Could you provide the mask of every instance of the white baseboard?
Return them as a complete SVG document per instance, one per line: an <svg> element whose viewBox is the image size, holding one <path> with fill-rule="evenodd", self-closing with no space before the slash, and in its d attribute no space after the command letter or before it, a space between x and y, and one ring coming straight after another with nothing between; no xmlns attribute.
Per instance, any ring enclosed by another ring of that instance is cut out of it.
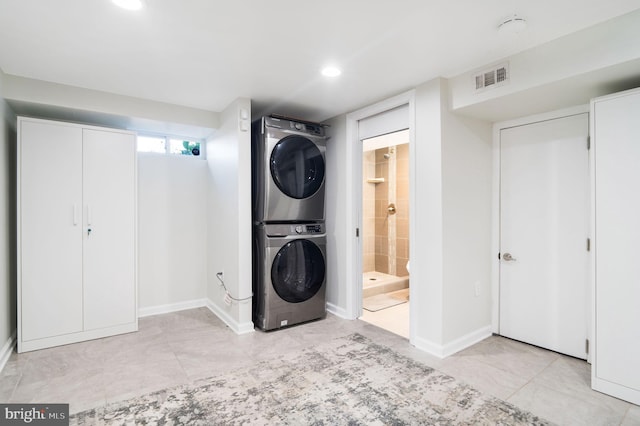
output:
<svg viewBox="0 0 640 426"><path fill-rule="evenodd" d="M326 304L326 308L328 312L339 317L343 319L350 319L347 314L347 311L343 308L328 302Z"/></svg>
<svg viewBox="0 0 640 426"><path fill-rule="evenodd" d="M198 308L207 306L207 299L197 299L195 300L186 301L170 304L160 305L156 306L141 308L138 309L138 316L139 318L156 315L163 314L185 310L190 309Z"/></svg>
<svg viewBox="0 0 640 426"><path fill-rule="evenodd" d="M138 317L140 318L155 315L163 314L202 307L206 307L222 320L228 326L237 334L244 334L254 332L254 326L252 322L243 323L239 323L236 321L224 310L215 305L210 299L197 299L195 300L187 301L170 304L141 308L138 311Z"/></svg>
<svg viewBox="0 0 640 426"><path fill-rule="evenodd" d="M481 328L444 345L444 356L447 357L454 354L475 344L491 336L492 334L492 328L490 324L486 326Z"/></svg>
<svg viewBox="0 0 640 426"><path fill-rule="evenodd" d="M2 372L12 353L16 343L16 332L15 330L0 350L0 372Z"/></svg>
<svg viewBox="0 0 640 426"><path fill-rule="evenodd" d="M423 338L415 337L411 343L418 349L429 354L442 359L446 356L443 355L444 351L442 346Z"/></svg>
<svg viewBox="0 0 640 426"><path fill-rule="evenodd" d="M206 299L206 307L210 310L237 334L246 334L254 332L254 326L253 322L240 323L236 321L230 316L228 312L215 305L210 299Z"/></svg>
<svg viewBox="0 0 640 426"><path fill-rule="evenodd" d="M413 343L416 348L442 359L452 355L477 343L492 335L492 327L489 325L470 333L444 345L440 345L425 339L415 338Z"/></svg>

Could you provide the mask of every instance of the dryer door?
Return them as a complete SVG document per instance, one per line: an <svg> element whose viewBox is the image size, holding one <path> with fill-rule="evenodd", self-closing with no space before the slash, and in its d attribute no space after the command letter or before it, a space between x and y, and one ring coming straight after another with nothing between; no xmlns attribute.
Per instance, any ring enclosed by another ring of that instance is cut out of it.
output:
<svg viewBox="0 0 640 426"><path fill-rule="evenodd" d="M272 151L270 161L271 175L278 188L285 194L291 198L300 199L308 198L317 192L322 185L325 173L325 165L323 155L316 145L310 139L297 135L289 135L279 141Z"/></svg>
<svg viewBox="0 0 640 426"><path fill-rule="evenodd" d="M325 262L323 254L317 245L308 240L298 239L289 242L280 249L273 260L271 271L271 279L275 292L284 300L291 303L303 302L313 297L322 287L325 277Z"/></svg>

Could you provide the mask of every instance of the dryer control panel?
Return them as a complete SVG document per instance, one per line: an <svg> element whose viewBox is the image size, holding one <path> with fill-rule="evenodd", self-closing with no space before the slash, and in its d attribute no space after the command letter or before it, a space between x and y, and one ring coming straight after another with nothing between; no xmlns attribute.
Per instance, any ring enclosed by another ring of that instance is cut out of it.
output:
<svg viewBox="0 0 640 426"><path fill-rule="evenodd" d="M318 123L307 122L287 119L283 117L274 116L264 117L264 126L291 131L298 133L302 133L314 136L325 137L325 130L324 126Z"/></svg>
<svg viewBox="0 0 640 426"><path fill-rule="evenodd" d="M304 235L321 235L325 233L325 225L322 223L315 223L311 224L270 224L264 225L266 235L270 237Z"/></svg>

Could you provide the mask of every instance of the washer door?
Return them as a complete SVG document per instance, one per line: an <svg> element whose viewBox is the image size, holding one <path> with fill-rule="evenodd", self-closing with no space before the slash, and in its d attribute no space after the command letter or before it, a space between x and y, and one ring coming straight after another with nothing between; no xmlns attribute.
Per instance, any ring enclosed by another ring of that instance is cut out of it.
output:
<svg viewBox="0 0 640 426"><path fill-rule="evenodd" d="M273 261L271 271L271 280L276 293L284 300L291 303L303 302L313 297L322 287L325 277L325 263L323 254L316 244L308 240L301 239L290 241L279 250Z"/></svg>
<svg viewBox="0 0 640 426"><path fill-rule="evenodd" d="M278 188L289 197L297 199L303 199L311 196L316 193L323 183L325 168L324 160L321 152L313 142L303 136L291 135L280 140L275 146L271 153L270 162L271 175Z"/></svg>

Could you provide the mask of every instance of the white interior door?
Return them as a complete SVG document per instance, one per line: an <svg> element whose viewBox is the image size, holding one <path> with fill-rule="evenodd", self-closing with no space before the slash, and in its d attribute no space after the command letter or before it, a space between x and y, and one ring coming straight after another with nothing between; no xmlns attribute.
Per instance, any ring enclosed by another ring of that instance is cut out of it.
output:
<svg viewBox="0 0 640 426"><path fill-rule="evenodd" d="M84 313L85 329L90 330L134 322L136 317L135 224L135 138L133 134L89 129L83 129L84 205Z"/></svg>
<svg viewBox="0 0 640 426"><path fill-rule="evenodd" d="M501 152L500 169L500 334L512 338L580 358L586 359L586 342L588 331L588 263L587 240L589 229L589 183L587 142L588 134L588 113L575 115L501 130L500 135Z"/></svg>

